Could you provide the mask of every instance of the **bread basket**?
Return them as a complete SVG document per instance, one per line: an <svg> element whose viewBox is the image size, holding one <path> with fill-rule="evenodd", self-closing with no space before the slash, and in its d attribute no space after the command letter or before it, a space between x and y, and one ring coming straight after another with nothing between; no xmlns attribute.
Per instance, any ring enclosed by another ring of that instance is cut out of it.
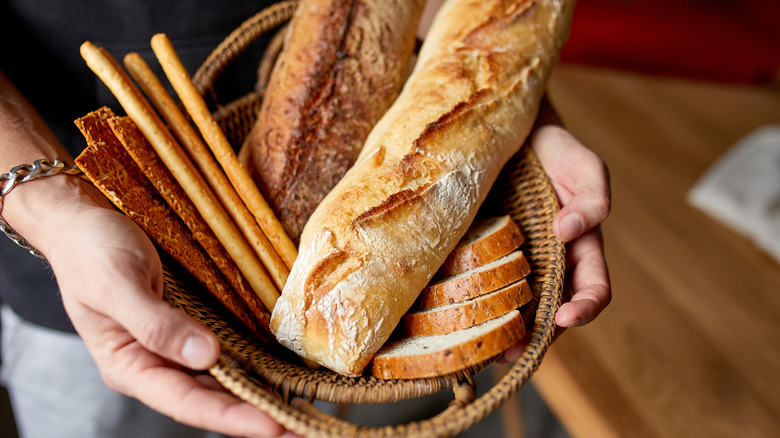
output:
<svg viewBox="0 0 780 438"><path fill-rule="evenodd" d="M550 182L530 148L524 147L504 168L480 213L484 215L511 214L527 237L523 248L533 272L528 278L535 298L521 309L528 329L527 345L520 359L489 389L477 391L474 374L490 364L484 363L450 376L411 380L382 380L370 377L347 378L323 368L314 370L280 352L267 349L243 333L193 290L194 286L175 274L166 275L166 299L212 330L221 341L222 351L219 363L209 370L223 386L237 396L265 412L288 429L305 436L340 437L396 436L454 436L480 421L498 408L521 388L538 367L554 336L554 316L561 302L564 273L564 245L553 236L551 225L559 206ZM297 2L283 1L268 7L246 21L221 43L192 77L200 92L215 104L214 116L234 146L238 147L251 128L262 99L262 90L282 41L280 37L285 24L291 17ZM452 390L452 400L446 408L428 418L407 423L373 427L349 422L318 408L316 401L339 404L390 403L429 395ZM272 37L259 64L257 87L244 96L224 104L220 103L213 86L216 79L246 48L261 36Z"/></svg>

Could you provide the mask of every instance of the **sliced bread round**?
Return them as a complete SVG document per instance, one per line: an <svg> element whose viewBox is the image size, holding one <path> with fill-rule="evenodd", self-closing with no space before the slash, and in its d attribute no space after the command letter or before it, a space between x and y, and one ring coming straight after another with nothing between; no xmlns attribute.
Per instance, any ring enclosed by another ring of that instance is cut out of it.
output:
<svg viewBox="0 0 780 438"><path fill-rule="evenodd" d="M471 298L488 293L524 278L530 273L530 267L522 251L514 251L509 254L496 260L461 274L441 279L430 284L421 292L417 300L415 310L419 310L464 301Z"/></svg>
<svg viewBox="0 0 780 438"><path fill-rule="evenodd" d="M453 276L470 270L500 258L519 248L524 241L524 237L518 225L509 215L505 215L482 220L474 223L447 258L441 267L437 275L441 277Z"/></svg>
<svg viewBox="0 0 780 438"><path fill-rule="evenodd" d="M506 314L470 328L436 336L407 337L389 343L382 347L373 358L371 369L375 377L385 379L411 379L447 375L478 364L499 354L518 341L525 335L525 328L521 314L516 309Z"/></svg>
<svg viewBox="0 0 780 438"><path fill-rule="evenodd" d="M439 335L471 327L478 324L505 314L527 303L531 298L530 285L523 279L492 292L461 302L407 313L403 317L401 323L402 331L405 336L422 336Z"/></svg>

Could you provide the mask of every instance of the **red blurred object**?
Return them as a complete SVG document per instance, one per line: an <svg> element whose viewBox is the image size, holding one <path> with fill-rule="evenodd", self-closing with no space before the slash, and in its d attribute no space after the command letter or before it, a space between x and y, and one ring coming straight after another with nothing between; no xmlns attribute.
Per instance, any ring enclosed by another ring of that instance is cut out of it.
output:
<svg viewBox="0 0 780 438"><path fill-rule="evenodd" d="M777 82L780 71L780 0L579 0L575 10L571 36L562 53L562 61L623 69L653 74L678 76L717 81L761 83Z"/></svg>

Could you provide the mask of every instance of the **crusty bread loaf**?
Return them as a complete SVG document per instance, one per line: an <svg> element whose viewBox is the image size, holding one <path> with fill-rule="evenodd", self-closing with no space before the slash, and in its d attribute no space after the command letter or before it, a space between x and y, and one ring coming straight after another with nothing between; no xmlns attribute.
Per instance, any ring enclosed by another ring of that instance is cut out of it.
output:
<svg viewBox="0 0 780 438"><path fill-rule="evenodd" d="M458 0L446 2L437 15L418 56L417 64L398 99L372 130L354 166L316 209L302 233L298 258L272 316L271 327L280 342L305 357L345 375L359 375L385 341L473 221L477 211L504 164L519 149L532 128L547 79L568 32L573 1L547 0L510 2L495 0Z"/></svg>
<svg viewBox="0 0 780 438"><path fill-rule="evenodd" d="M290 237L296 240L313 210L353 163L372 127L397 97L409 72L415 44L415 32L424 0L302 0L299 5L287 31L284 49L280 54L265 91L263 103L255 125L242 146L240 157Z"/></svg>
<svg viewBox="0 0 780 438"><path fill-rule="evenodd" d="M509 312L527 303L531 298L531 291L527 280L523 279L494 291L465 301L416 311L409 312L403 316L401 323L402 333L406 336L421 336L440 335L471 327Z"/></svg>
<svg viewBox="0 0 780 438"><path fill-rule="evenodd" d="M453 373L481 363L501 353L508 347L521 340L525 333L524 323L519 311L513 310L504 315L467 329L436 336L421 336L404 338L388 343L374 356L371 368L372 374L376 377L384 379L408 379L440 376Z"/></svg>
<svg viewBox="0 0 780 438"><path fill-rule="evenodd" d="M499 259L476 268L467 272L433 282L424 288L420 294L415 305L419 310L463 301L490 292L526 277L530 272L530 266L522 251L515 251Z"/></svg>
<svg viewBox="0 0 780 438"><path fill-rule="evenodd" d="M470 270L495 260L506 255L520 247L524 240L524 236L515 221L508 215L493 217L476 222L470 227L464 236L447 258L437 273L437 277L442 278L459 274Z"/></svg>

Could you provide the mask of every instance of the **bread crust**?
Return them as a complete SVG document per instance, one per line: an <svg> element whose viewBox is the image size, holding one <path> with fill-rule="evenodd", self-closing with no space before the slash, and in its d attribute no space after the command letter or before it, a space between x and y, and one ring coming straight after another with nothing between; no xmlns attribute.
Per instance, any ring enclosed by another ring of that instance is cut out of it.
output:
<svg viewBox="0 0 780 438"><path fill-rule="evenodd" d="M461 241L449 255L437 273L437 277L442 278L463 273L482 265L486 264L506 255L520 247L524 241L524 237L517 223L508 216L487 219L477 224L472 225L464 237L465 241L473 231L478 233L481 229L479 226L496 221L503 221L503 225L488 235L481 238L465 242Z"/></svg>
<svg viewBox="0 0 780 438"><path fill-rule="evenodd" d="M290 237L297 240L305 223L314 209L354 162L371 128L397 97L409 72L415 44L415 32L424 2L419 0L304 0L299 4L286 35L284 48L270 77L258 119L242 147L241 158Z"/></svg>
<svg viewBox="0 0 780 438"><path fill-rule="evenodd" d="M505 263L501 263L489 268L481 267L455 277L450 277L425 287L419 296L415 306L419 309L425 309L464 301L493 291L524 278L530 273L530 265L522 252L516 251L505 257L519 256Z"/></svg>
<svg viewBox="0 0 780 438"><path fill-rule="evenodd" d="M454 331L468 328L507 313L527 303L531 298L531 291L528 282L524 279L498 290L463 302L455 306L444 306L431 308L424 311L409 312L403 316L401 323L402 331L405 336L425 336L446 334Z"/></svg>
<svg viewBox="0 0 780 438"><path fill-rule="evenodd" d="M412 379L447 375L480 363L501 353L509 347L522 339L525 334L525 328L522 317L518 311L514 311L513 316L504 323L490 331L486 332L475 338L453 345L448 348L421 354L397 355L382 354L384 349L374 357L371 366L371 372L375 377L383 379ZM388 344L388 349L392 348L394 344Z"/></svg>
<svg viewBox="0 0 780 438"><path fill-rule="evenodd" d="M540 0L536 1L465 0L448 2L438 14L419 55L417 65L398 99L372 130L354 166L316 209L302 233L298 258L272 316L271 327L280 342L305 357L345 375L359 375L390 334L468 228L503 165L516 153L531 130L548 76L567 35L573 1Z"/></svg>

